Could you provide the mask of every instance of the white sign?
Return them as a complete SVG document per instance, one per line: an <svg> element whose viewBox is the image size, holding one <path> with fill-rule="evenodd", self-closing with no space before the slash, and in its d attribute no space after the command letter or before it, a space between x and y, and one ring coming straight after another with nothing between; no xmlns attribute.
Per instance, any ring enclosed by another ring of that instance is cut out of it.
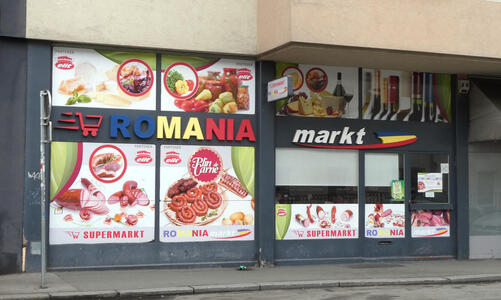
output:
<svg viewBox="0 0 501 300"><path fill-rule="evenodd" d="M442 192L443 183L442 182L442 173L418 173L418 192L422 193L431 192Z"/></svg>
<svg viewBox="0 0 501 300"><path fill-rule="evenodd" d="M268 97L267 95L268 102L270 102L290 97L293 95L292 81L292 77L290 76L285 76L278 79L268 82Z"/></svg>

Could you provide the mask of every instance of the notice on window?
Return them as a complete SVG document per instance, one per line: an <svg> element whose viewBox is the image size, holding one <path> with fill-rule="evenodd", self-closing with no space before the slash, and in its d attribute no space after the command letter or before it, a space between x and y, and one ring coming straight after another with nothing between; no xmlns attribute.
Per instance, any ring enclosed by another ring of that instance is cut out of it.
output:
<svg viewBox="0 0 501 300"><path fill-rule="evenodd" d="M418 192L422 193L433 192L433 193L438 192L442 192L443 188L443 186L442 173L418 173Z"/></svg>

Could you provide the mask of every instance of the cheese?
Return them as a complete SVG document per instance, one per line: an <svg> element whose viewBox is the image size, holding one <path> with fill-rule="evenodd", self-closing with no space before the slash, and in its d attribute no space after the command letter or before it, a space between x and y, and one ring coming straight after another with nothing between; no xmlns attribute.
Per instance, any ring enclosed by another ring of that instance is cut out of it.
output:
<svg viewBox="0 0 501 300"><path fill-rule="evenodd" d="M303 97L299 97L299 106L298 104L299 113L302 115L309 115L313 113L312 106L312 102L307 100Z"/></svg>

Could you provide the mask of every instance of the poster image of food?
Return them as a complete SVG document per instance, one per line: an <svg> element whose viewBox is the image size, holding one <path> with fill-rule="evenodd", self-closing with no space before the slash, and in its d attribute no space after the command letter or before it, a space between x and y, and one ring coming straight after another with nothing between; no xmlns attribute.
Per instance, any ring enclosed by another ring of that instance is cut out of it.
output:
<svg viewBox="0 0 501 300"><path fill-rule="evenodd" d="M105 108L156 110L156 90L155 86L156 54L152 53L98 50L79 48L53 47L52 81L52 98L54 106Z"/></svg>
<svg viewBox="0 0 501 300"><path fill-rule="evenodd" d="M111 144L64 142L51 142L49 239L50 244L138 243L152 241L154 237L155 211L155 145L133 144Z"/></svg>
<svg viewBox="0 0 501 300"><path fill-rule="evenodd" d="M250 60L238 60L182 56L162 55L162 71L161 110L166 111L177 111L207 113L244 114L255 114L255 62Z"/></svg>
<svg viewBox="0 0 501 300"><path fill-rule="evenodd" d="M254 240L254 147L226 146L186 146L162 145L161 150L160 189L160 241L165 242L227 241Z"/></svg>
<svg viewBox="0 0 501 300"><path fill-rule="evenodd" d="M405 238L405 204L365 204L365 237L370 238Z"/></svg>
<svg viewBox="0 0 501 300"><path fill-rule="evenodd" d="M413 238L423 238L427 237L431 238L442 237L450 237L450 210L418 210L412 211L411 220L411 234Z"/></svg>
<svg viewBox="0 0 501 300"><path fill-rule="evenodd" d="M358 69L350 67L318 66L310 65L282 63L276 63L276 77L292 76L294 94L292 98L275 101L276 105L277 115L283 115L309 117L342 118L358 118Z"/></svg>
<svg viewBox="0 0 501 300"><path fill-rule="evenodd" d="M443 190L443 178L442 173L418 173L418 179L417 177L418 183L418 192L423 193L429 193L442 192Z"/></svg>
<svg viewBox="0 0 501 300"><path fill-rule="evenodd" d="M398 121L431 122L437 122L448 123L451 119L451 75L445 74L384 70L373 69L362 69L362 119Z"/></svg>
<svg viewBox="0 0 501 300"><path fill-rule="evenodd" d="M292 240L315 239L351 239L358 238L358 204L276 204L276 240Z"/></svg>

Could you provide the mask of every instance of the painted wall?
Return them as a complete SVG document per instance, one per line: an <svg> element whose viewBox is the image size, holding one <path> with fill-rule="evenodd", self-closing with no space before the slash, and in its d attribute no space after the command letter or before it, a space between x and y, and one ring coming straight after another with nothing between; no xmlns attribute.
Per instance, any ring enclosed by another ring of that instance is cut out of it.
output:
<svg viewBox="0 0 501 300"><path fill-rule="evenodd" d="M27 0L26 38L59 41L155 48L249 55L256 53L256 22L257 8L255 0L194 0L190 1L158 0L139 1L125 0L111 0L105 1L97 0L81 1L71 0L67 1L51 0Z"/></svg>

